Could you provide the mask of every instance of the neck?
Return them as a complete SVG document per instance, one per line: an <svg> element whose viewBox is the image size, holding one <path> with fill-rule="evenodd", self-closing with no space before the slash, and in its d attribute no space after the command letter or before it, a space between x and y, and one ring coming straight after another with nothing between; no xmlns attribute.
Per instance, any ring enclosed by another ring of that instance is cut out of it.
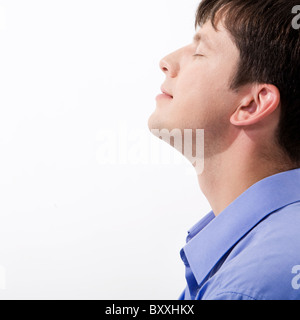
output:
<svg viewBox="0 0 300 320"><path fill-rule="evenodd" d="M288 165L280 165L262 156L250 148L248 148L248 152L243 152L239 146L231 146L231 148L217 155L205 159L204 171L198 178L199 186L210 204L215 215L218 215L240 195L255 183L269 176L292 169L294 167L287 161Z"/></svg>

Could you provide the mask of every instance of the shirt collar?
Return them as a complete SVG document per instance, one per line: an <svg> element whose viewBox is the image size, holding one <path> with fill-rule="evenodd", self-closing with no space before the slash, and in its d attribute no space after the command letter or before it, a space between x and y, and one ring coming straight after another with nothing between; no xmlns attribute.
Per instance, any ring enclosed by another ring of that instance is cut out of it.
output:
<svg viewBox="0 0 300 320"><path fill-rule="evenodd" d="M213 268L229 249L233 246L250 230L269 214L289 204L300 201L300 169L294 169L268 177L254 184L242 194L215 218L212 211L189 231L186 246L182 249L198 284L199 285Z"/></svg>

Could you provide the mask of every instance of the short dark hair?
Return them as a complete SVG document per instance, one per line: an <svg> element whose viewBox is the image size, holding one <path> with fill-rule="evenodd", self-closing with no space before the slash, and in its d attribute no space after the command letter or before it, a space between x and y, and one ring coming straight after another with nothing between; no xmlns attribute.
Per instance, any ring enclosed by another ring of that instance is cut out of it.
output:
<svg viewBox="0 0 300 320"><path fill-rule="evenodd" d="M228 31L240 52L240 59L237 71L230 86L234 90L248 83L265 83L274 85L280 90L280 99L281 113L278 128L276 134L276 142L298 168L300 165L300 31L293 28L292 21L295 16L292 12L293 7L300 4L300 0L203 0L198 7L196 14L195 27L202 26L205 22L210 21L215 29L218 22L222 19L223 25Z"/></svg>

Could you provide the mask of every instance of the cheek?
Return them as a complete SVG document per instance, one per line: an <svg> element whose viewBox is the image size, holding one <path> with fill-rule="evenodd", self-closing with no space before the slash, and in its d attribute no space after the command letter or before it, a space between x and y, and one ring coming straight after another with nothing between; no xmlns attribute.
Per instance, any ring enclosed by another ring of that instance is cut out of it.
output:
<svg viewBox="0 0 300 320"><path fill-rule="evenodd" d="M178 109L178 111L185 112L184 116L188 116L192 119L201 115L202 118L208 116L213 110L213 106L217 103L216 99L219 95L216 95L215 89L213 81L203 76L196 77L185 77L185 79L178 82L177 90L176 91L177 95L174 100Z"/></svg>
<svg viewBox="0 0 300 320"><path fill-rule="evenodd" d="M195 65L188 68L186 68L180 76L177 83L176 92L178 92L180 97L184 101L194 104L199 104L206 103L213 99L217 91L221 90L220 85L220 79L216 73L215 67L208 64L200 63L196 68Z"/></svg>
<svg viewBox="0 0 300 320"><path fill-rule="evenodd" d="M228 119L230 118L229 111L230 110L229 106L232 102L232 98L227 88L215 82L212 79L204 78L196 81L188 80L178 84L178 89L180 92L173 102L173 111L175 114L176 118L185 128L194 129L204 129L209 131L223 127L229 123Z"/></svg>

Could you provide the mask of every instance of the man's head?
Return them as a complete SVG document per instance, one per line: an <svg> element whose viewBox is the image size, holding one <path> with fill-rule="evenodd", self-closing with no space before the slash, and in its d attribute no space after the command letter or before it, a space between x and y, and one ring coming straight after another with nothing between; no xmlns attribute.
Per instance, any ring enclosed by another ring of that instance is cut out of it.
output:
<svg viewBox="0 0 300 320"><path fill-rule="evenodd" d="M241 145L245 141L262 152L262 156L275 158L280 154L286 154L296 166L300 166L300 131L298 127L300 120L300 31L292 28L292 8L297 4L297 0L202 0L196 13L196 27L200 27L192 44L180 49L161 60L160 67L167 76L163 87L173 98L158 98L157 107L148 122L150 129L205 129L206 158L226 150L239 139Z"/></svg>

